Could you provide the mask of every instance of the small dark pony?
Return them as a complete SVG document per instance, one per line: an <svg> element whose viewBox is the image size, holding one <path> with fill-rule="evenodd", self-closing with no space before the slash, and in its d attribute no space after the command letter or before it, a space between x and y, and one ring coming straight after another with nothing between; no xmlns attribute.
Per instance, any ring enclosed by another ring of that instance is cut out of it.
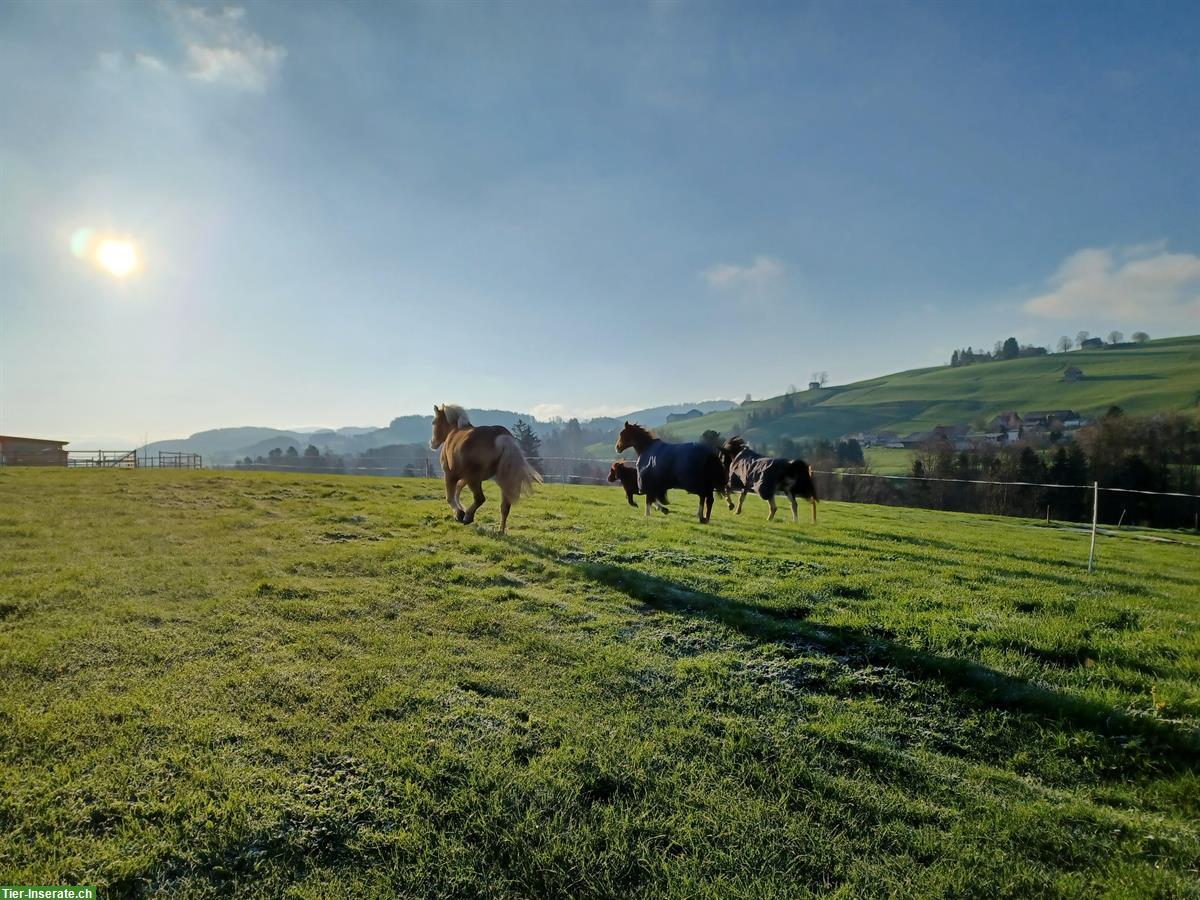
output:
<svg viewBox="0 0 1200 900"><path fill-rule="evenodd" d="M715 492L724 492L727 477L726 470L713 448L703 443L669 443L661 440L648 430L627 420L618 437L615 448L618 454L631 447L638 455L637 464L638 486L646 498L646 515L650 516L652 506L657 504L666 505L668 489L679 488L699 496L698 518L702 525L710 520Z"/></svg>
<svg viewBox="0 0 1200 900"><path fill-rule="evenodd" d="M735 436L726 441L720 452L721 461L728 473L728 480L726 498L730 509L735 508L729 492L740 490L736 511L740 516L745 496L752 490L768 502L770 507L768 521L773 519L777 511L775 493L784 493L790 501L793 523L798 521L797 497L803 497L811 502L813 524L817 521L817 496L812 467L803 460L763 456L751 450L742 438Z"/></svg>
<svg viewBox="0 0 1200 900"><path fill-rule="evenodd" d="M633 497L642 493L638 485L638 477L636 468L622 461L613 462L608 476L609 483L620 483L625 491L629 505L636 508L636 504ZM656 504L663 514L669 514L669 509L664 504Z"/></svg>

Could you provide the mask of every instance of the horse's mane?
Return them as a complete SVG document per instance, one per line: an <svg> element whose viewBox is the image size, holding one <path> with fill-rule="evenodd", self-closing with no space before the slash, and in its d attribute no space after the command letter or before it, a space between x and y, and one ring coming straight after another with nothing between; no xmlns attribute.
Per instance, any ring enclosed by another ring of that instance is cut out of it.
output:
<svg viewBox="0 0 1200 900"><path fill-rule="evenodd" d="M652 441L657 439L656 435L648 429L636 423L631 423L627 422L624 427L623 431L628 431L634 434L639 434Z"/></svg>
<svg viewBox="0 0 1200 900"><path fill-rule="evenodd" d="M731 459L743 451L749 449L746 442L741 436L733 436L726 441L722 449L726 452Z"/></svg>
<svg viewBox="0 0 1200 900"><path fill-rule="evenodd" d="M459 428L471 427L471 423L467 414L464 408L458 405L448 404L443 404L442 411L447 422L452 426Z"/></svg>

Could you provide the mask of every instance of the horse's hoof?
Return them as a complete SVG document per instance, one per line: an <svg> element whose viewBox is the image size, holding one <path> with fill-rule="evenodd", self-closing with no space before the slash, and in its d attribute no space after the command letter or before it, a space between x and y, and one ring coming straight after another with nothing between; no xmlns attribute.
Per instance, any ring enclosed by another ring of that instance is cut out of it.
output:
<svg viewBox="0 0 1200 900"><path fill-rule="evenodd" d="M458 522L463 523L466 521L466 516L465 511L460 509L455 511L455 517Z"/></svg>

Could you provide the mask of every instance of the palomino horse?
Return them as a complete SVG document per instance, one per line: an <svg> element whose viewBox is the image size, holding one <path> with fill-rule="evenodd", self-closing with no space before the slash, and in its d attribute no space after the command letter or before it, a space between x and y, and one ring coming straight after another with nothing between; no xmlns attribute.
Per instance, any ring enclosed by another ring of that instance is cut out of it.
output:
<svg viewBox="0 0 1200 900"><path fill-rule="evenodd" d="M714 500L714 492L725 490L726 472L720 460L711 447L701 443L668 443L659 439L642 426L626 421L615 445L618 454L631 447L638 455L637 463L638 485L646 497L646 516L650 516L652 505L667 503L666 493L669 488L679 488L699 496L698 517L701 525L709 521Z"/></svg>
<svg viewBox="0 0 1200 900"><path fill-rule="evenodd" d="M726 441L720 452L721 460L728 472L727 499L730 509L734 508L729 492L741 490L736 512L740 515L745 497L751 490L769 502L768 522L773 519L777 511L775 496L778 492L784 493L790 501L793 523L798 521L797 495L809 500L812 506L812 522L817 522L817 495L811 467L804 460L766 457L751 450L742 438L735 436Z"/></svg>
<svg viewBox="0 0 1200 900"><path fill-rule="evenodd" d="M526 460L518 443L509 430L501 426L473 427L462 407L444 404L439 409L436 405L430 447L435 450L440 449L440 462L445 475L447 499L459 522L471 524L477 510L485 501L482 485L483 480L494 479L500 487L502 495L500 532L505 533L510 508L523 494L531 491L534 483L541 482L543 478ZM465 486L470 486L474 502L467 510L463 509L459 497Z"/></svg>

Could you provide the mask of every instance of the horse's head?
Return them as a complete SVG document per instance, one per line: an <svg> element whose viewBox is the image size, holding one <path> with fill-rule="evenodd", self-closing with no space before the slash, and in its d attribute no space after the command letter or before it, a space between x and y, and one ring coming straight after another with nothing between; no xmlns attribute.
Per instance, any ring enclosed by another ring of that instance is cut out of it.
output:
<svg viewBox="0 0 1200 900"><path fill-rule="evenodd" d="M655 439L652 433L636 423L626 421L618 436L615 446L616 452L620 453L627 449L632 448L640 454L645 447Z"/></svg>
<svg viewBox="0 0 1200 900"><path fill-rule="evenodd" d="M449 425L446 419L444 408L435 405L430 448L435 451L443 444L450 431Z"/></svg>
<svg viewBox="0 0 1200 900"><path fill-rule="evenodd" d="M457 420L451 424L450 419L446 417L446 407L444 402L441 406L433 406L433 436L430 440L430 450L436 450L446 442L446 438L450 437L450 433L458 424Z"/></svg>
<svg viewBox="0 0 1200 900"><path fill-rule="evenodd" d="M735 457L748 447L745 440L739 436L735 436L728 439L719 451L719 455L724 466L728 468Z"/></svg>
<svg viewBox="0 0 1200 900"><path fill-rule="evenodd" d="M444 404L440 407L434 405L433 431L430 445L430 449L437 450L441 446L452 431L472 427L466 412L461 406Z"/></svg>
<svg viewBox="0 0 1200 900"><path fill-rule="evenodd" d="M624 463L618 461L613 463L611 465L607 480L611 483L615 483L619 480L621 471L624 467Z"/></svg>

